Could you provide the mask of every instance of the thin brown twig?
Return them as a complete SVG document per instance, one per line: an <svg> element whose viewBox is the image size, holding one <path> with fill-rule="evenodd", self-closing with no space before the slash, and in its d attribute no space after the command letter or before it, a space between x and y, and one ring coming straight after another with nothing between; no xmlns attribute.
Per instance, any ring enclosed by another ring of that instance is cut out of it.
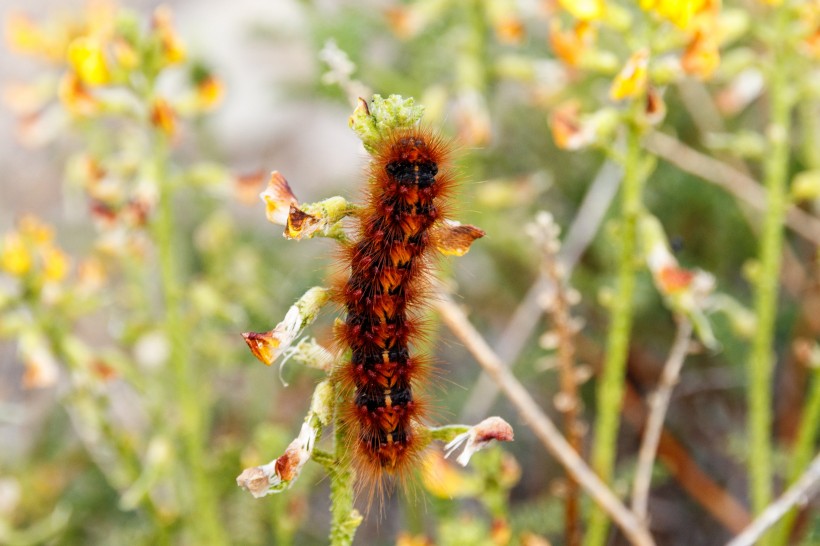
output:
<svg viewBox="0 0 820 546"><path fill-rule="evenodd" d="M676 337L667 360L665 364L656 390L649 398L649 414L638 456L636 472L633 487L631 510L642 520L647 521L647 509L652 473L665 418L673 390L678 381L681 369L688 351L693 328L691 322L685 317L679 315Z"/></svg>
<svg viewBox="0 0 820 546"><path fill-rule="evenodd" d="M460 340L518 410L522 418L531 426L534 433L545 447L566 469L614 521L633 544L641 546L655 545L652 536L644 525L595 474L564 438L554 424L533 399L528 392L512 374L469 321L464 313L452 300L448 294L440 293L435 303L443 321Z"/></svg>
<svg viewBox="0 0 820 546"><path fill-rule="evenodd" d="M557 359L560 390L560 394L556 396L554 404L563 415L564 432L570 445L578 454L582 454L583 426L579 418L581 407L581 401L578 395L578 382L575 366L575 336L576 330L570 313L571 303L570 291L562 264L558 260L558 253L561 248L559 227L548 213L540 213L532 227L532 235L542 252L542 267L544 275L552 282L553 290L543 292L537 298L552 319L557 346ZM564 497L565 507L565 532L566 546L580 546L582 537L580 522L580 490L577 483L567 471L568 481Z"/></svg>
<svg viewBox="0 0 820 546"><path fill-rule="evenodd" d="M698 464L683 444L674 437L667 429L661 431L658 447L658 459L663 463L682 489L717 521L734 533L738 533L753 520L741 502L709 476ZM625 398L625 417L634 427L640 429L645 423L646 408L641 397L634 388L628 385Z"/></svg>
<svg viewBox="0 0 820 546"><path fill-rule="evenodd" d="M820 454L818 454L805 472L787 491L760 513L754 521L741 533L729 542L726 546L751 546L772 526L793 507L798 504L802 505L807 503L820 487Z"/></svg>
<svg viewBox="0 0 820 546"><path fill-rule="evenodd" d="M559 259L569 277L580 257L594 238L618 189L622 175L622 169L613 162L607 160L600 168L585 196L571 225L568 230L559 255ZM501 361L513 365L536 327L542 311L538 301L538 295L550 290L552 285L549 279L540 274L532 285L507 324L496 345ZM489 411L495 401L498 391L497 387L486 374L482 373L474 387L470 390L472 394L464 406L462 417L463 422L472 422L483 418Z"/></svg>
<svg viewBox="0 0 820 546"><path fill-rule="evenodd" d="M749 176L722 162L703 154L679 141L675 138L660 132L654 132L649 135L645 142L647 149L680 169L721 187L739 199L759 211L766 211L766 193L759 183ZM785 224L798 235L820 246L820 220L796 207L790 206L787 210Z"/></svg>

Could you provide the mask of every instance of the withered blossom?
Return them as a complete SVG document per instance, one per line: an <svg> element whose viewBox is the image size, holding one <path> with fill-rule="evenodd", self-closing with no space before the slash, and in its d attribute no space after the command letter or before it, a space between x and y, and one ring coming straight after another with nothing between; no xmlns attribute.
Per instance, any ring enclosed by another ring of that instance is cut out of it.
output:
<svg viewBox="0 0 820 546"><path fill-rule="evenodd" d="M314 287L309 290L293 305L289 309L284 319L271 330L267 332L247 332L242 335L254 355L261 361L269 366L289 348L303 328L314 321L320 309L329 299L329 290L319 287Z"/></svg>
<svg viewBox="0 0 820 546"><path fill-rule="evenodd" d="M486 233L478 227L471 225L464 225L459 222L451 220L446 220L432 233L433 243L442 254L447 255L462 256L468 252L473 242L478 239L484 237Z"/></svg>
<svg viewBox="0 0 820 546"><path fill-rule="evenodd" d="M310 459L316 439L316 430L309 422L305 422L302 426L299 436L288 446L283 455L265 465L245 469L236 479L237 485L247 490L256 498L283 491L289 488L298 477L304 464Z"/></svg>
<svg viewBox="0 0 820 546"><path fill-rule="evenodd" d="M289 214L292 207L298 207L298 201L284 176L277 171L272 171L267 187L259 196L265 205L266 211L266 216L269 221L275 224L284 226L288 224Z"/></svg>
<svg viewBox="0 0 820 546"><path fill-rule="evenodd" d="M486 419L469 429L468 431L457 436L445 446L445 457L452 455L459 447L464 446L462 453L457 457L457 462L465 467L474 453L489 446L494 441L504 442L513 441L514 436L512 427L506 421L499 417L495 416Z"/></svg>
<svg viewBox="0 0 820 546"><path fill-rule="evenodd" d="M289 239L296 239L309 238L322 228L324 223L323 219L304 212L294 205L290 205L284 236Z"/></svg>

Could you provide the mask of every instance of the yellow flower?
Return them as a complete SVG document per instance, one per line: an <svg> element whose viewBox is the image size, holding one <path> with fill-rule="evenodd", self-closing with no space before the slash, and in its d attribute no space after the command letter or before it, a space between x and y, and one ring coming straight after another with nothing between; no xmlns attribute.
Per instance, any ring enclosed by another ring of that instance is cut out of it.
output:
<svg viewBox="0 0 820 546"><path fill-rule="evenodd" d="M703 31L698 30L694 35L687 47L681 59L681 64L684 70L688 73L694 75L703 80L709 79L720 64L720 55L717 41L713 32Z"/></svg>
<svg viewBox="0 0 820 546"><path fill-rule="evenodd" d="M477 484L471 477L446 461L438 451L428 451L422 462L422 482L425 488L436 497L448 499L470 496L476 492Z"/></svg>
<svg viewBox="0 0 820 546"><path fill-rule="evenodd" d="M603 0L559 0L561 7L575 17L583 21L587 21L600 19L604 16L605 10L605 5Z"/></svg>
<svg viewBox="0 0 820 546"><path fill-rule="evenodd" d="M395 546L433 546L434 543L424 535L412 535L405 532L397 534Z"/></svg>
<svg viewBox="0 0 820 546"><path fill-rule="evenodd" d="M10 13L5 20L5 32L6 40L11 50L20 53L39 56L52 61L58 61L62 59L65 53L65 41L67 28L51 28L47 30L39 27L26 15L19 13Z"/></svg>
<svg viewBox="0 0 820 546"><path fill-rule="evenodd" d="M642 95L646 90L648 79L648 66L649 54L647 49L642 49L633 53L615 79L610 89L610 98L613 100L622 100L628 98L634 98Z"/></svg>
<svg viewBox="0 0 820 546"><path fill-rule="evenodd" d="M176 117L174 111L168 101L163 98L156 98L153 103L150 116L152 124L170 137L174 136L176 132Z"/></svg>
<svg viewBox="0 0 820 546"><path fill-rule="evenodd" d="M52 245L45 245L40 252L43 266L43 276L46 281L58 282L65 278L69 268L69 257L59 248Z"/></svg>
<svg viewBox="0 0 820 546"><path fill-rule="evenodd" d="M185 60L186 56L186 51L184 45L178 36L173 26L173 20L172 11L168 5L161 5L154 10L153 19L153 27L160 41L164 62L169 65L179 63Z"/></svg>
<svg viewBox="0 0 820 546"><path fill-rule="evenodd" d="M18 227L20 234L38 244L42 244L51 242L55 236L52 228L34 215L27 214L18 221Z"/></svg>
<svg viewBox="0 0 820 546"><path fill-rule="evenodd" d="M111 42L112 50L114 58L118 66L126 70L133 70L139 65L139 57L133 46L129 42L119 36Z"/></svg>
<svg viewBox="0 0 820 546"><path fill-rule="evenodd" d="M107 84L111 78L106 61L103 42L98 37L85 36L74 39L69 46L67 56L68 63L81 82L93 86Z"/></svg>
<svg viewBox="0 0 820 546"><path fill-rule="evenodd" d="M207 76L196 84L196 92L197 104L200 110L210 110L218 106L221 101L224 94L224 87L221 81L217 78L213 76Z"/></svg>
<svg viewBox="0 0 820 546"><path fill-rule="evenodd" d="M567 64L571 66L577 66L583 55L589 48L595 37L595 31L593 26L587 21L581 21L575 24L573 28L568 30L563 29L559 20L556 18L551 20L550 27L549 40L554 53L559 58Z"/></svg>
<svg viewBox="0 0 820 546"><path fill-rule="evenodd" d="M15 276L21 276L26 274L31 269L33 261L32 255L27 247L26 243L19 233L13 232L5 235L3 241L2 249L0 251L0 266L9 273Z"/></svg>
<svg viewBox="0 0 820 546"><path fill-rule="evenodd" d="M671 22L675 25L684 30L689 30L698 24L698 20L703 16L714 18L717 14L720 7L720 0L641 0L640 5L644 11L652 11L656 13L661 17Z"/></svg>
<svg viewBox="0 0 820 546"><path fill-rule="evenodd" d="M72 72L67 72L62 77L58 85L58 96L62 104L70 113L81 116L89 116L93 114L98 110L99 104L97 100L83 84L81 80Z"/></svg>

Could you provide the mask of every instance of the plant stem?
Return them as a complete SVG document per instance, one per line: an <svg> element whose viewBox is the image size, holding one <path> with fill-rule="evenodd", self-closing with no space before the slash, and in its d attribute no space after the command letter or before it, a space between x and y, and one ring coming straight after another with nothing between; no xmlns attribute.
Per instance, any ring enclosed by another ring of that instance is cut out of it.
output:
<svg viewBox="0 0 820 546"><path fill-rule="evenodd" d="M591 457L592 467L604 483L611 483L616 454L617 439L624 393L624 377L633 317L633 298L635 289L637 262L636 255L637 239L637 223L642 205L641 194L642 187L641 164L640 129L632 122L627 123L627 146L623 168L623 174L620 237L621 242L618 271L618 290L612 309L611 325L607 341L606 355L596 391L597 398L595 434ZM606 513L595 505L591 511L586 541L587 546L600 546L604 544L609 525Z"/></svg>
<svg viewBox="0 0 820 546"><path fill-rule="evenodd" d="M773 48L773 58L768 70L769 88L770 123L767 132L769 147L764 164L767 205L760 245L760 266L755 279L755 311L757 319L757 330L753 341L749 365L748 413L749 443L749 463L751 502L754 514L761 514L772 498L771 429L771 385L774 360L773 355L774 326L782 256L784 219L786 208L786 185L788 173L791 102L789 97L785 40L785 27L788 20L787 9L778 10ZM760 544L768 543L764 536Z"/></svg>
<svg viewBox="0 0 820 546"><path fill-rule="evenodd" d="M650 411L644 429L644 433L639 453L635 478L633 484L632 509L636 516L643 520L647 520L647 511L652 472L663 429L663 425L674 386L678 383L679 376L689 348L693 327L689 319L681 314L678 318L677 334L657 387L649 398Z"/></svg>
<svg viewBox="0 0 820 546"><path fill-rule="evenodd" d="M356 530L362 519L361 515L353 508L355 474L349 463L346 441L341 413L341 398L336 391L334 395L334 444L335 464L333 468L329 470L330 480L331 517L330 546L348 546L352 544Z"/></svg>
<svg viewBox="0 0 820 546"><path fill-rule="evenodd" d="M556 426L538 405L523 385L519 382L466 317L463 312L446 293L440 292L435 300L435 304L442 317L443 322L463 343L467 349L517 409L520 415L543 445L565 468L577 482L613 519L630 542L636 546L651 546L655 544L649 531L588 466L564 438Z"/></svg>
<svg viewBox="0 0 820 546"><path fill-rule="evenodd" d="M169 363L174 375L175 391L179 404L180 414L179 433L188 470L194 502L187 512L189 526L193 529L199 543L212 545L227 544L226 538L220 523L216 500L213 495L204 464L204 409L208 406L207 401L202 399L198 375L192 365L190 355L191 338L182 313L183 295L173 238L177 230L174 221L173 203L174 191L168 176L168 143L166 137L158 131L154 133L155 174L159 188L159 200L156 220L153 227L158 253L165 318L163 326L170 345Z"/></svg>
<svg viewBox="0 0 820 546"><path fill-rule="evenodd" d="M793 485L808 466L814 451L815 442L820 434L820 370L813 370L813 377L806 400L793 451L787 483ZM784 517L777 529L773 542L777 546L787 545L789 537L797 516L797 509L792 509Z"/></svg>
<svg viewBox="0 0 820 546"><path fill-rule="evenodd" d="M778 499L767 507L746 530L729 542L726 546L751 546L755 544L759 544L763 537L765 530L772 526L784 514L796 505L806 505L820 487L820 454L818 454L804 474Z"/></svg>

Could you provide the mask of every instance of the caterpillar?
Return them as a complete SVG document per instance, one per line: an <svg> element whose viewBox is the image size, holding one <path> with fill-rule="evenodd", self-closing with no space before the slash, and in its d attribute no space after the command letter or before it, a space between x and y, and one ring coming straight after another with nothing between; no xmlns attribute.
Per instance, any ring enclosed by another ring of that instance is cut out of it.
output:
<svg viewBox="0 0 820 546"><path fill-rule="evenodd" d="M335 379L345 397L344 419L349 443L353 446L353 463L363 485L382 492L387 475L404 479L420 453L419 428L427 413L424 399L417 391L425 382L430 367L424 356L412 354L413 343L420 334L418 311L424 296L434 248L433 237L447 210L447 199L455 180L450 161L450 147L448 142L425 128L395 129L375 146L369 168L365 204L357 213L358 224L352 242L344 249L344 262L349 268L349 277L336 291L337 299L346 312L344 323L337 328L338 341L349 351L350 358L337 369Z"/></svg>

